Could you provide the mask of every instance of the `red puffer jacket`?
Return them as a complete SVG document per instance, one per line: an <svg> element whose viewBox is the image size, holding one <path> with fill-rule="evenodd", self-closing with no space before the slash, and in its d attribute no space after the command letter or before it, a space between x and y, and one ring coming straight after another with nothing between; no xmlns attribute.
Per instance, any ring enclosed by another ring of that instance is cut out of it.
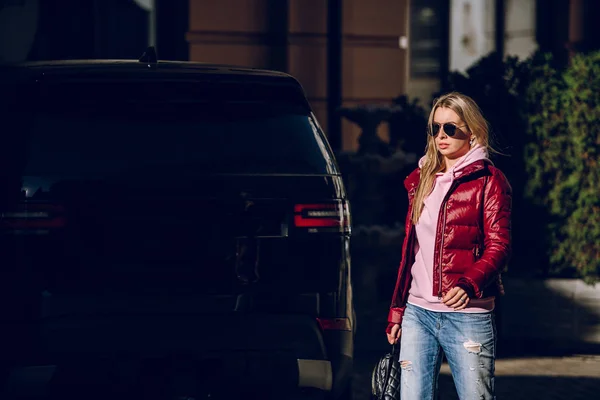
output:
<svg viewBox="0 0 600 400"><path fill-rule="evenodd" d="M505 176L487 160L481 160L465 167L453 183L441 206L437 228L434 257L434 281L431 294L440 297L455 286L460 286L473 298L482 298L504 293L500 275L508 260L511 244L510 224L512 200L512 190ZM420 177L419 168L406 177L405 183L409 197L409 204L406 222L406 232L402 252L403 256L399 268L397 280L388 317L388 334L393 324L401 324L412 279L411 270L415 255L415 229L410 217L412 212L413 200Z"/></svg>

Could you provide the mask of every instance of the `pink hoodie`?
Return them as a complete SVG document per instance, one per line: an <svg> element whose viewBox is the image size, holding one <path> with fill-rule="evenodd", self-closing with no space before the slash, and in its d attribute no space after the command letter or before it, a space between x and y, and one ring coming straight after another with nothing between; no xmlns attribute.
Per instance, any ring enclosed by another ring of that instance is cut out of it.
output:
<svg viewBox="0 0 600 400"><path fill-rule="evenodd" d="M433 279L433 263L435 246L436 230L439 214L443 200L456 177L460 176L462 169L473 162L489 158L486 149L476 144L466 155L459 159L451 169L443 173L438 173L431 193L425 200L422 214L418 222L415 226L416 237L415 252L415 261L411 269L412 281L409 292L408 303L436 312L453 312L454 310L441 302L437 296L432 295ZM459 312L487 312L494 309L494 298L490 297L483 300L472 300L466 308ZM422 167L426 157L422 157L419 162L419 167Z"/></svg>

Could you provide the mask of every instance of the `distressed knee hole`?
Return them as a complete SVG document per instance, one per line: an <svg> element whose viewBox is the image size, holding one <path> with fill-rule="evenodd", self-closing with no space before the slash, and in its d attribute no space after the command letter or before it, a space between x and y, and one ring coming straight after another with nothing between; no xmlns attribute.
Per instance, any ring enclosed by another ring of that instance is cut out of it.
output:
<svg viewBox="0 0 600 400"><path fill-rule="evenodd" d="M466 341L463 345L468 352L471 353L479 354L481 351L481 344L473 341L471 340Z"/></svg>
<svg viewBox="0 0 600 400"><path fill-rule="evenodd" d="M409 371L413 370L412 369L412 361L400 361L400 365L402 370Z"/></svg>

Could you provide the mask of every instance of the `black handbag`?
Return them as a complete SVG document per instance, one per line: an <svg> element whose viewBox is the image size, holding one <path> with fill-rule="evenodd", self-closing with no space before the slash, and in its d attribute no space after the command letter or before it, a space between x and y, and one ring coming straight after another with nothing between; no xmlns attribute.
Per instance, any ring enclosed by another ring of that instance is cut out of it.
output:
<svg viewBox="0 0 600 400"><path fill-rule="evenodd" d="M400 400L400 383L401 371L399 359L400 347L399 343L396 344L392 346L392 351L383 356L373 370L372 375L372 399L381 400Z"/></svg>

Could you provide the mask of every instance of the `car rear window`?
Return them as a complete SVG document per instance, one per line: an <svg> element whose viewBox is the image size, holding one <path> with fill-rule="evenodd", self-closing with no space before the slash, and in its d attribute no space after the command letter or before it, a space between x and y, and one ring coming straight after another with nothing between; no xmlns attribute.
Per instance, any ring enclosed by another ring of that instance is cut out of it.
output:
<svg viewBox="0 0 600 400"><path fill-rule="evenodd" d="M176 164L211 173L273 173L296 174L330 174L328 159L320 136L310 116L287 112L236 116L236 109L231 109L223 117L204 115L205 118L176 115L109 115L66 113L61 114L40 112L34 116L29 144L25 174L34 176L42 174L59 175L74 173L92 175L118 171L130 167L153 167Z"/></svg>
<svg viewBox="0 0 600 400"><path fill-rule="evenodd" d="M8 118L20 118L12 125L24 133L25 145L24 175L79 175L90 176L121 171L128 168L149 169L178 165L200 173L332 174L336 172L329 147L311 112L301 105L249 94L244 89L232 92L214 85L202 95L202 90L188 91L175 98L170 83L161 83L154 92L148 83L141 83L137 86L129 85L118 92L106 86L65 85L37 91L37 101L22 105L19 111Z"/></svg>

